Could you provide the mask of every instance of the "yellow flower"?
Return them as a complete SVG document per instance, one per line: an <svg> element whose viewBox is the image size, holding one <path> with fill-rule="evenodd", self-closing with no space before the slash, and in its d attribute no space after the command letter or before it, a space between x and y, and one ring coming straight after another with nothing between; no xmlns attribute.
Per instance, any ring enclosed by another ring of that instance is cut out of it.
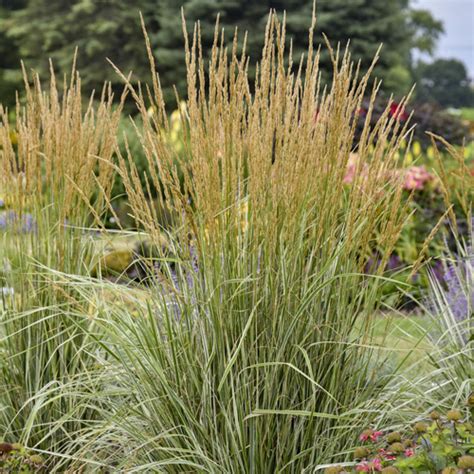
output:
<svg viewBox="0 0 474 474"><path fill-rule="evenodd" d="M172 127L171 127L173 131L180 132L182 128L181 126L181 122L179 118L177 119L179 120L172 120Z"/></svg>
<svg viewBox="0 0 474 474"><path fill-rule="evenodd" d="M435 152L433 146L429 146L427 149L427 154L428 158L433 159L435 158Z"/></svg>
<svg viewBox="0 0 474 474"><path fill-rule="evenodd" d="M179 110L174 110L172 113L170 118L172 123L179 123L181 118L181 115Z"/></svg>
<svg viewBox="0 0 474 474"><path fill-rule="evenodd" d="M179 106L179 110L183 113L187 113L187 106L186 101L182 100L184 101L180 101Z"/></svg>
<svg viewBox="0 0 474 474"><path fill-rule="evenodd" d="M10 136L10 140L13 146L18 144L18 135L15 131L11 130L9 136Z"/></svg>
<svg viewBox="0 0 474 474"><path fill-rule="evenodd" d="M170 138L171 143L174 143L179 140L179 138L178 134L176 130L171 130L169 138Z"/></svg>
<svg viewBox="0 0 474 474"><path fill-rule="evenodd" d="M412 151L415 156L419 156L422 152L421 146L419 142L417 141L415 142L414 142L412 147Z"/></svg>

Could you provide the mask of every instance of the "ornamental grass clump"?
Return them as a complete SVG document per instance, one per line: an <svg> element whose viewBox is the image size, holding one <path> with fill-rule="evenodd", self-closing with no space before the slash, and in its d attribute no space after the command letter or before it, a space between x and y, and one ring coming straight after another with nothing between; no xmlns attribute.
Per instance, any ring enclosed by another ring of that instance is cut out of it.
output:
<svg viewBox="0 0 474 474"><path fill-rule="evenodd" d="M185 152L178 153L165 139L169 123L153 56L147 42L153 76L151 88L134 88L127 83L140 111L140 127L136 127L149 167L144 189L131 156L121 158L121 172L134 218L158 245L163 233L150 198L157 189L159 203L177 218L169 238L173 251L174 279L179 281L165 293L160 275L145 304L138 302L134 314L119 304L98 313L95 322L106 333L101 342L111 359L109 387L113 387L103 414L106 424L81 442L86 445L82 458L112 466L114 470L163 470L173 472L300 472L313 469L350 446L352 428L366 426L368 419L379 415L377 397L389 379L378 375L378 360L368 341L384 267L405 220L403 184L396 174L398 148L408 129L387 109L373 128L370 124L370 107L361 139L354 141L357 113L369 87L371 70L363 75L346 50L329 48L334 68L331 84L324 88L320 82L319 51L313 51L314 17L307 55L295 63L287 46L285 25L271 12L266 28L265 41L255 83L249 83L245 40L239 45L237 34L229 50L217 25L209 63L202 56L199 25L190 39L185 31L188 92L186 108L180 106ZM368 276L363 271L375 245L383 257L376 276ZM346 164L354 151L368 167L358 167L350 184L345 182ZM379 88L377 81L368 94L374 101ZM123 397L114 396L120 389Z"/></svg>
<svg viewBox="0 0 474 474"><path fill-rule="evenodd" d="M58 85L52 69L48 87L44 88L36 74L30 80L25 71L25 101L17 103L15 124L9 123L7 110L0 108L0 187L9 216L0 234L0 286L10 290L0 303L0 435L7 441L18 441L30 448L60 452L76 432L84 428L94 417L94 408L88 401L95 383L94 347L90 332L89 303L81 300L74 285L66 275L88 275L93 258L92 237L83 230L100 217L105 209L113 178L112 160L116 144L116 131L121 110L121 104L114 105L110 87L106 86L101 96L84 103L79 76L73 67L70 80ZM15 142L10 139L14 128Z"/></svg>

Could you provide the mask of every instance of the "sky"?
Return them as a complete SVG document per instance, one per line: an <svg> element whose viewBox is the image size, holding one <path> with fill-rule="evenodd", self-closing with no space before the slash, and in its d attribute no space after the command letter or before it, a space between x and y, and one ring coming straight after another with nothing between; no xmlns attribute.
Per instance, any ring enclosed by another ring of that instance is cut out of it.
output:
<svg viewBox="0 0 474 474"><path fill-rule="evenodd" d="M444 24L445 33L440 37L437 48L435 53L435 57L449 58L455 58L463 61L467 68L471 77L474 78L474 0L413 0L413 5L420 8L428 9L433 13L434 17L441 20Z"/></svg>

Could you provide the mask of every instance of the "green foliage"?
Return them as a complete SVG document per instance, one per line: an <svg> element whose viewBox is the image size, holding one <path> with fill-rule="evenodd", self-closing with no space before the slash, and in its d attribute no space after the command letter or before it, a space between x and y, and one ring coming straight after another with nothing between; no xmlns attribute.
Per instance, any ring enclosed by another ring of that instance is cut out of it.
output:
<svg viewBox="0 0 474 474"><path fill-rule="evenodd" d="M401 64L399 64L391 67L385 72L384 77L384 82L383 86L384 90L389 91L395 95L400 97L408 93L413 85L413 78L411 73L408 67Z"/></svg>
<svg viewBox="0 0 474 474"><path fill-rule="evenodd" d="M6 33L12 25L12 19L15 11L26 7L26 0L11 0L9 1L3 1L0 6L0 98L2 103L7 106L11 106L15 104L15 91L21 83L20 60L20 55L18 42Z"/></svg>
<svg viewBox="0 0 474 474"><path fill-rule="evenodd" d="M466 120L470 122L474 123L474 107L469 108L465 107L464 106L461 110L461 117Z"/></svg>
<svg viewBox="0 0 474 474"><path fill-rule="evenodd" d="M435 102L444 107L472 107L474 104L474 92L471 87L470 80L466 67L461 61L454 59L438 59L431 63L419 62L415 69L415 76L418 84L417 93L417 98L421 101Z"/></svg>
<svg viewBox="0 0 474 474"><path fill-rule="evenodd" d="M94 89L99 93L105 80L109 80L115 85L115 89L120 89L116 75L107 61L108 58L124 71L132 71L136 74L143 76L145 72L144 63L135 59L142 56L143 44L140 35L139 18L138 13L141 9L145 15L155 2L138 1L133 3L133 9L127 0L106 1L76 0L67 3L62 0L33 0L28 2L24 8L13 13L5 33L19 45L19 54L25 60L27 65L44 75L48 73L49 67L48 58L52 59L56 67L61 73L69 71L71 62L75 49L79 49L77 65L83 74L83 86L89 91ZM31 24L35 25L32 35Z"/></svg>
<svg viewBox="0 0 474 474"><path fill-rule="evenodd" d="M286 11L287 35L293 42L295 63L306 48L306 36L313 3L306 0L274 0L267 2L250 2L246 0L186 0L178 4L172 0L140 0L132 4L125 0L110 0L104 3L87 0L74 0L70 3L59 0L32 0L14 13L9 21L4 23L4 36L8 45L15 43L28 66L43 73L49 68L47 58L51 57L61 72L68 70L74 48L79 47L78 66L83 74L84 86L88 89L99 89L103 80L111 80L116 90L120 87L120 81L105 59L110 58L123 72L134 71L133 82L146 78L147 61L142 53L143 41L140 31L138 12L142 12L149 33L153 51L156 56L167 103L173 105L175 98L173 88L175 84L181 97L187 96L182 49L183 43L179 8L183 5L188 27L200 19L203 50L205 56L213 40L215 20L219 12L221 24L226 30L226 38L231 39L237 26L240 32L249 31L247 50L250 57L250 76L254 78L255 62L259 59L263 41L263 29L269 10ZM409 90L412 80L409 72L410 60L410 49L414 47L429 52L442 27L429 13L411 8L406 0L357 0L349 2L345 0L322 0L317 3L318 13L318 31L326 34L335 47L339 41L344 47L350 38L354 59L361 59L363 68L367 68L380 44L384 43L384 53L376 70L376 74L387 79L387 91L403 94ZM321 61L328 80L332 65L328 52L323 47ZM319 34L314 40L319 44L325 43ZM31 35L31 26L34 22L35 30Z"/></svg>
<svg viewBox="0 0 474 474"><path fill-rule="evenodd" d="M434 134L443 138L453 145L461 145L465 142L469 144L471 132L467 124L459 117L445 111L438 105L433 103L419 102L417 99L412 101L401 110L398 110L399 106L398 102L393 102L391 108L391 115L394 116L398 114L398 119L402 122L406 121L411 114L412 118L412 123L417 125L413 131L413 140L418 142L425 151L432 145L432 140L430 134ZM388 96L382 95L375 101L369 118L373 126L385 110L389 100ZM359 119L356 132L358 137L360 135L362 128L367 117L368 105L366 99L363 103L359 112Z"/></svg>
<svg viewBox="0 0 474 474"><path fill-rule="evenodd" d="M53 73L46 91L41 85L38 76L33 75L34 88L29 87L29 77L25 77L26 101L22 107L18 106L14 126L6 113L0 106L0 191L5 197L9 225L2 225L0 237L0 285L2 289L0 312L0 433L7 441L17 440L33 449L64 451L73 434L93 423L96 409L89 403L97 387L92 331L93 322L88 318L88 307L79 299L77 287L65 275L89 275L94 251L91 235L84 237L84 229L91 221L91 213L100 221L112 183L113 176L111 159L116 145L116 134L121 105L114 107L106 90L100 103L91 101L88 107L83 107L79 77L73 69L67 88L60 90ZM33 218L32 225L24 226L26 217ZM7 462L20 462L19 457L13 457ZM18 146L12 144L13 136Z"/></svg>
<svg viewBox="0 0 474 474"><path fill-rule="evenodd" d="M413 37L413 47L424 53L432 54L436 45L436 41L444 31L443 25L442 21L434 18L430 11L422 9L411 9L409 23Z"/></svg>
<svg viewBox="0 0 474 474"><path fill-rule="evenodd" d="M32 453L20 444L14 442L13 444L2 442L0 445L0 472L6 474L26 474L43 473L47 472L44 460L40 455Z"/></svg>
<svg viewBox="0 0 474 474"><path fill-rule="evenodd" d="M434 391L449 399L437 385L459 369L453 362L457 355L439 338L443 350L429 352L436 372L412 381L409 370L398 377L401 364L392 364L386 347L378 347L373 337L374 319L379 309L384 264L373 277L363 272L374 246L386 261L406 220L408 193L403 193L397 152L408 127L389 106L356 137L354 131L368 77L355 80L348 55L342 57L327 93L320 95L319 72L310 48L305 80L288 72L283 57L284 27L271 15L255 94L251 94L245 63L234 53L230 64L215 42L206 82L195 83L196 71L206 68L195 48L187 49L187 77L190 93L187 108L168 117L156 82L151 107L144 95L136 97L141 119L124 126L128 137L119 146L116 140L121 108L113 109L111 100L83 111L80 86L74 80L63 96L54 85L42 93L37 76L13 131L6 113L1 113L1 182L9 210L16 211L13 225L0 234L0 430L7 441L18 440L35 450L48 452L48 472L216 472L297 473L311 471L351 450L353 433L375 423L389 423L435 398ZM102 273L120 274L132 256L128 249L110 260L97 256L96 232L89 228L92 218L100 225L113 183L113 153L120 147L119 169L134 217L149 235L139 254L151 269L148 286L118 285L101 278ZM42 459L5 442L0 460L13 472L43 467ZM102 4L80 1L69 12L78 24L82 14L105 35L116 31L93 22ZM162 244L163 229L153 199L156 193L159 204L174 212L166 250ZM354 170L351 183L345 180L346 167L355 148L366 165ZM449 423L468 437L465 417L450 412ZM29 233L20 233L19 222L30 212L35 224ZM455 375L456 397L467 390L466 375ZM417 444L426 435L421 424L408 441ZM465 447L453 460L465 466L470 462ZM60 11L61 3L51 3L51 16ZM376 12L385 11L381 2L372 2ZM232 12L238 17L241 4L235 1ZM412 180L416 186L425 179L417 174ZM94 44L89 54L99 55Z"/></svg>
<svg viewBox="0 0 474 474"><path fill-rule="evenodd" d="M387 1L383 0L359 0L348 2L344 0L322 0L317 2L318 33L315 37L316 44L325 45L321 33L326 34L332 44L344 47L350 39L352 58L362 61L362 68L366 69L370 64L379 46L384 43L384 52L375 70L376 75L387 79L386 90L401 95L408 93L413 81L409 71L410 59L410 49L414 47L429 52L442 28L441 23L433 19L430 13L410 8L406 0ZM254 78L254 63L258 60L263 43L262 29L269 9L273 8L280 12L286 11L287 34L293 43L293 56L297 62L306 49L305 32L309 26L312 6L309 0L276 0L265 3L240 0L225 0L213 1L191 0L183 3L188 26L200 19L204 53L212 45L214 22L219 12L221 25L225 27L227 39L231 39L235 28L249 32L247 51L251 60L250 75ZM164 70L161 74L165 88L177 81L179 91L184 95L184 70L181 65L180 50L182 43L179 27L178 7L172 1L167 7L174 21L163 22L163 27L155 33L151 28L150 35L158 63ZM332 63L327 49L323 47L321 53L322 72L328 80L332 70Z"/></svg>
<svg viewBox="0 0 474 474"><path fill-rule="evenodd" d="M470 472L474 467L474 429L471 421L473 408L472 404L462 411L454 409L447 412L444 416L434 410L426 421L418 421L410 427L397 431L392 431L385 434L381 431L376 431L372 429L365 430L359 437L363 444L353 450L357 464L355 468L349 467L344 468L336 466L325 469L325 473L362 472L380 472L389 474L409 474L413 473L426 474L433 474L440 473L444 474Z"/></svg>

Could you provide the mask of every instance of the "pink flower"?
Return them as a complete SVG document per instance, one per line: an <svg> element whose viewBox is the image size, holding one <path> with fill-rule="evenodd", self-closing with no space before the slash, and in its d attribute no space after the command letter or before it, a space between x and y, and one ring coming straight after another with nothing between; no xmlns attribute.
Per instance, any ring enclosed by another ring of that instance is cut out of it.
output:
<svg viewBox="0 0 474 474"><path fill-rule="evenodd" d="M381 471L382 469L382 464L380 458L376 458L371 461L364 461L360 463L356 466L356 471L361 472L374 472Z"/></svg>
<svg viewBox="0 0 474 474"><path fill-rule="evenodd" d="M387 460L387 461L396 460L396 456L392 454L393 453L387 451L383 448L382 447L379 451L380 456Z"/></svg>
<svg viewBox="0 0 474 474"><path fill-rule="evenodd" d="M368 430L364 430L359 437L360 441L366 441L370 439L370 438L373 434L373 430L371 429L366 429Z"/></svg>
<svg viewBox="0 0 474 474"><path fill-rule="evenodd" d="M373 442L375 442L377 441L379 437L383 435L383 432L381 431L375 431L370 437Z"/></svg>
<svg viewBox="0 0 474 474"><path fill-rule="evenodd" d="M410 457L414 455L415 454L413 449L411 448L407 448L409 449L406 449L404 453L406 457Z"/></svg>
<svg viewBox="0 0 474 474"><path fill-rule="evenodd" d="M380 459L379 458L375 458L372 463L374 472L375 471L381 471L382 469L382 464Z"/></svg>
<svg viewBox="0 0 474 474"><path fill-rule="evenodd" d="M423 189L425 184L433 180L434 176L429 172L428 172L424 166L412 166L405 171L404 180L404 188L407 190L418 190Z"/></svg>
<svg viewBox="0 0 474 474"><path fill-rule="evenodd" d="M356 465L356 471L361 472L370 472L370 470L369 463L366 461L364 461Z"/></svg>
<svg viewBox="0 0 474 474"><path fill-rule="evenodd" d="M377 441L379 437L383 435L383 431L373 431L372 429L368 429L361 433L360 438L359 436L360 441L366 441L371 440L369 441L375 442Z"/></svg>

